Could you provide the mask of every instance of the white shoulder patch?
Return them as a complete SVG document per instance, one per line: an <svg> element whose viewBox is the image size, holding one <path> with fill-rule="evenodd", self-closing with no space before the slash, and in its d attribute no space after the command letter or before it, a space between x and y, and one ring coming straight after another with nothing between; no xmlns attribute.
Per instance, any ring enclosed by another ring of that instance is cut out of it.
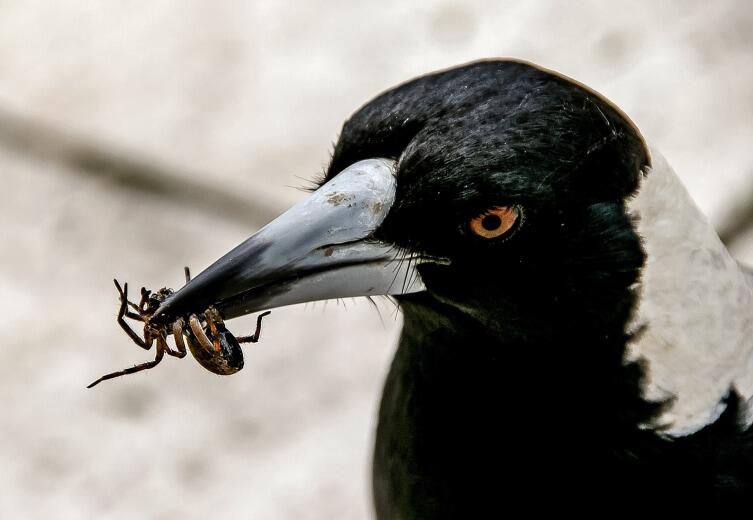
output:
<svg viewBox="0 0 753 520"><path fill-rule="evenodd" d="M644 396L651 401L674 397L673 403L657 422L669 435L678 436L691 434L718 418L725 407L720 402L732 387L750 404L745 417L751 417L750 411L753 395L753 284L730 255L707 220L694 203L687 191L661 154L651 148L653 168L643 179L637 195L628 202L629 211L638 218L637 231L642 238L647 257L639 288L639 303L630 325L630 331L645 327L628 348L630 359L643 358L648 364L648 386Z"/></svg>

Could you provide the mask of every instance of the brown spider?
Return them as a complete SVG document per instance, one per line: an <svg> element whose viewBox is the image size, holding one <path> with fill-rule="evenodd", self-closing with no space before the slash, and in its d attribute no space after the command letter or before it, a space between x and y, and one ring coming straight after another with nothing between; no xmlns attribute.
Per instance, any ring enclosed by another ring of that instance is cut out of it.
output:
<svg viewBox="0 0 753 520"><path fill-rule="evenodd" d="M120 298L120 306L117 318L117 322L133 341L145 350L150 350L156 339L156 355L154 360L119 371L106 374L86 387L90 388L105 380L130 374L152 368L159 364L166 353L171 356L182 358L187 354L186 345L200 365L213 373L221 375L230 375L242 369L244 364L243 355L240 343L257 342L261 331L262 318L271 312L267 311L258 316L255 333L250 336L235 337L225 326L221 314L211 305L203 314L189 314L187 318L180 317L171 323L152 323L151 318L162 302L173 293L173 289L163 288L154 293L145 288L141 288L141 300L137 305L127 299L128 284L121 285L114 279ZM144 323L143 340L125 320L125 316ZM173 336L177 350L172 350L167 341L168 334ZM190 271L185 267L186 282L190 281Z"/></svg>

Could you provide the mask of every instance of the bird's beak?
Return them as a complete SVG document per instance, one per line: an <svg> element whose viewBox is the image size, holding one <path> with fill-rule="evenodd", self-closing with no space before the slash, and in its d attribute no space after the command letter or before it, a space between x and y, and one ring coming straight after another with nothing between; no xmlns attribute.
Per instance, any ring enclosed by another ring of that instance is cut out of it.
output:
<svg viewBox="0 0 753 520"><path fill-rule="evenodd" d="M228 319L260 310L298 303L344 297L405 294L425 289L416 269L417 261L396 260L397 254L393 245L371 238L388 213L394 201L396 188L395 161L384 159L368 159L351 165L298 204L290 209L214 263L165 301L155 314L162 319L172 319L190 312L201 312L212 304Z"/></svg>

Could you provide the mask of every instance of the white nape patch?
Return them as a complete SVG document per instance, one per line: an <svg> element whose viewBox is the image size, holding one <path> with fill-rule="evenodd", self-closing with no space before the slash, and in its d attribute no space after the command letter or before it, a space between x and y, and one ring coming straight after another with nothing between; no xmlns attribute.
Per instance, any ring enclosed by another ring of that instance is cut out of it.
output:
<svg viewBox="0 0 753 520"><path fill-rule="evenodd" d="M731 256L662 155L652 148L652 169L643 179L638 194L628 202L629 211L639 218L637 229L648 257L639 288L639 305L628 330L645 329L628 348L630 359L642 358L648 362L647 400L656 400L674 397L674 402L653 426L665 426L667 435L680 436L691 434L717 419L725 407L720 402L733 387L750 406L753 395L753 284ZM753 419L749 410L743 410L745 418Z"/></svg>

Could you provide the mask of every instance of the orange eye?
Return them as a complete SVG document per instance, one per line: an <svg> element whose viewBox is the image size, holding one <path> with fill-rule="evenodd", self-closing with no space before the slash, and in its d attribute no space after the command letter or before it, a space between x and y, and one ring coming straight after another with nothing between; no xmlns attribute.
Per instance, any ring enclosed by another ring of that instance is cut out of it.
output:
<svg viewBox="0 0 753 520"><path fill-rule="evenodd" d="M470 219L469 224L470 230L475 234L483 238L490 239L500 237L511 229L521 217L520 207L514 206L498 206L492 208L485 212Z"/></svg>

